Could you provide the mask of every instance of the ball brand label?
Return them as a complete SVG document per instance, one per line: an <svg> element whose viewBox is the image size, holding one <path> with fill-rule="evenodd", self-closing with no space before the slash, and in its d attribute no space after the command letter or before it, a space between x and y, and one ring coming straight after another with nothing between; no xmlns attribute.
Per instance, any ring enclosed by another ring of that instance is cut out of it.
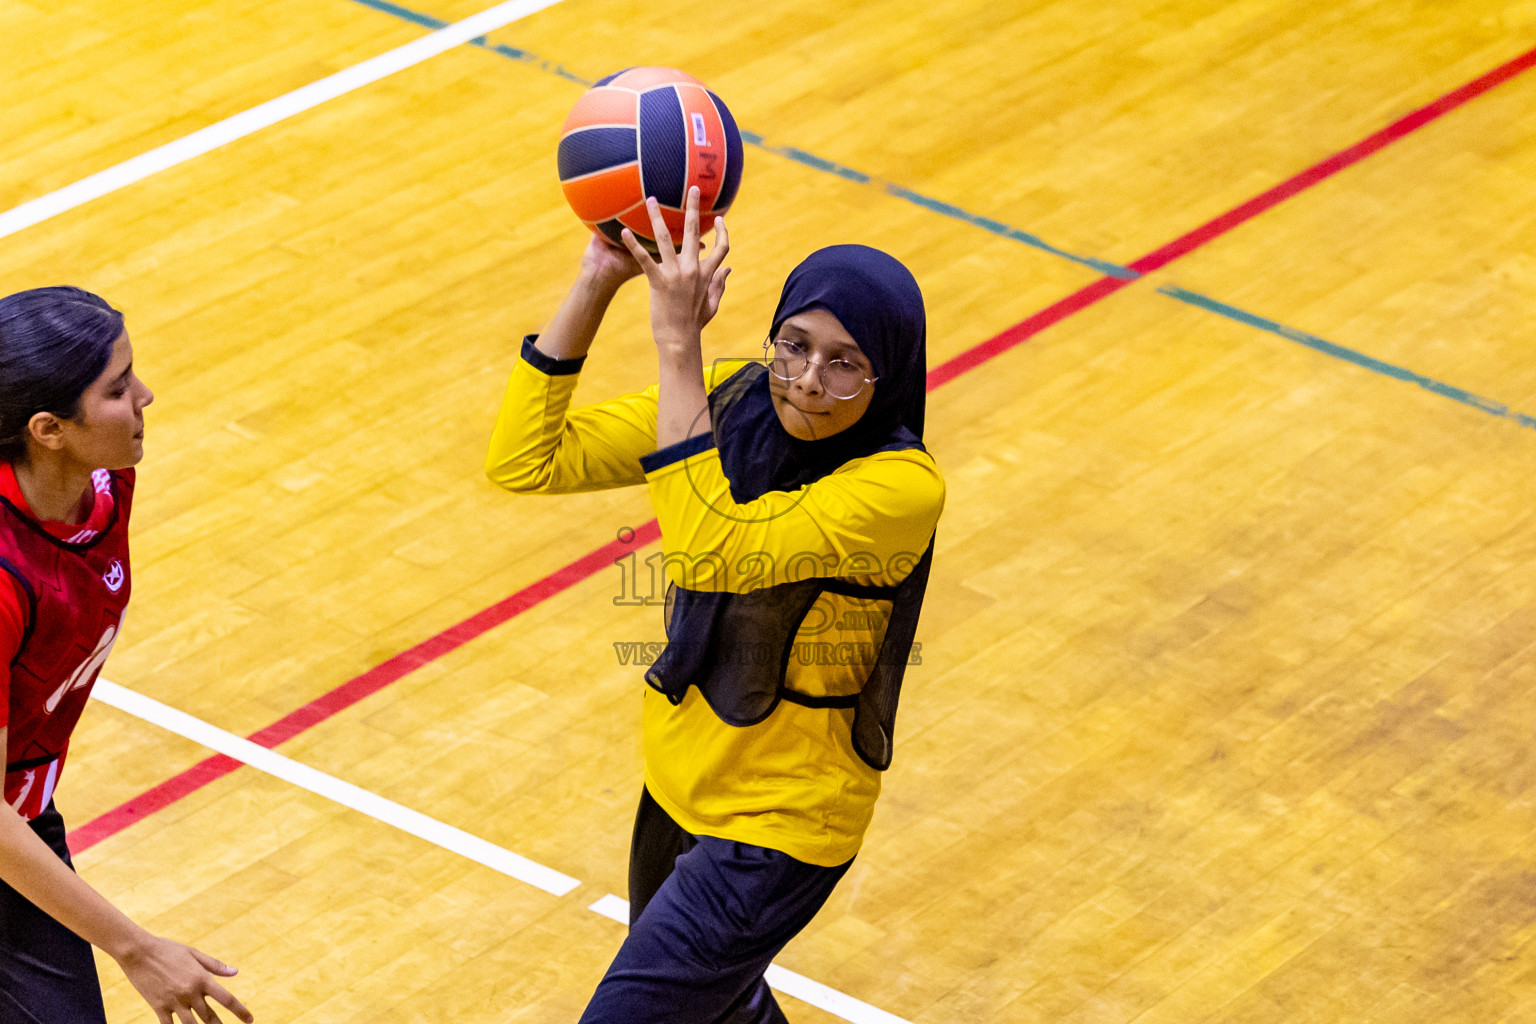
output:
<svg viewBox="0 0 1536 1024"><path fill-rule="evenodd" d="M708 145L708 141L704 118L702 114L698 112L692 112L691 117L693 128L693 141L696 146L703 146Z"/></svg>
<svg viewBox="0 0 1536 1024"><path fill-rule="evenodd" d="M117 633L117 625L109 625L88 657L75 669L73 673L45 702L45 712L50 715L55 712L65 695L73 690L88 686L95 681L98 673L111 653Z"/></svg>

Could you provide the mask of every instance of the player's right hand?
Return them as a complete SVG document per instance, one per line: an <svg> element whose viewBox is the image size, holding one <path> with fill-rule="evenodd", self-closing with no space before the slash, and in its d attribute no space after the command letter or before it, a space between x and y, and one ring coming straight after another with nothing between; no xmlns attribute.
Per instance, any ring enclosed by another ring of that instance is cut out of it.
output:
<svg viewBox="0 0 1536 1024"><path fill-rule="evenodd" d="M615 291L625 282L641 274L642 269L626 249L609 241L594 232L583 254L581 270L582 277L605 291Z"/></svg>
<svg viewBox="0 0 1536 1024"><path fill-rule="evenodd" d="M247 1024L255 1020L251 1012L219 983L218 977L230 977L237 973L236 969L189 946L156 936L147 936L146 940L117 960L128 979L156 1013L161 1024L196 1024L196 1019L208 1024L222 1020L207 1002L211 999L221 1004Z"/></svg>
<svg viewBox="0 0 1536 1024"><path fill-rule="evenodd" d="M730 270L723 262L731 246L723 217L715 217L715 245L711 251L700 243L700 190L692 185L686 196L682 246L676 249L655 197L646 200L659 253L657 260L650 257L629 228L624 228L621 235L634 260L647 276L651 289L651 315L653 335L659 349L682 345L697 351L701 331L717 312Z"/></svg>

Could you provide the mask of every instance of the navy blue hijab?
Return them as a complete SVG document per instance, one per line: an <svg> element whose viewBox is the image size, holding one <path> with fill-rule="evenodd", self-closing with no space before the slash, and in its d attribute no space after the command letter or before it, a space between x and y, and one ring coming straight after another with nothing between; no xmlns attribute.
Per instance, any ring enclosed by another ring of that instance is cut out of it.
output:
<svg viewBox="0 0 1536 1024"><path fill-rule="evenodd" d="M877 379L871 404L857 423L832 437L808 442L796 439L783 428L773 407L767 373L758 373L740 396L731 395L732 389L718 389L716 394L733 399L724 408L711 397L715 443L735 501L747 502L770 490L793 490L826 475L848 461L880 451L922 447L926 383L926 323L922 295L914 277L898 260L879 250L860 245L835 245L814 252L789 273L769 333L775 336L786 319L815 308L826 309L838 319L870 361Z"/></svg>

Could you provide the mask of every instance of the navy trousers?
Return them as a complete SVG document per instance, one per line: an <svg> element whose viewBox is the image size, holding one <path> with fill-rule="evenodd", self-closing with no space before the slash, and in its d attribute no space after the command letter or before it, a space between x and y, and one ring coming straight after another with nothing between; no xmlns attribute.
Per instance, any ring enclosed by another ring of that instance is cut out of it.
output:
<svg viewBox="0 0 1536 1024"><path fill-rule="evenodd" d="M105 1024L103 1001L91 945L0 881L0 1024ZM34 831L71 867L63 820L51 802L41 815L30 823Z"/></svg>
<svg viewBox="0 0 1536 1024"><path fill-rule="evenodd" d="M710 837L695 837L682 830L644 790L635 824L630 863L630 932L581 1018L581 1024L777 1024L787 1021L762 976L775 956L817 913L852 862L830 868L806 864L778 851Z"/></svg>

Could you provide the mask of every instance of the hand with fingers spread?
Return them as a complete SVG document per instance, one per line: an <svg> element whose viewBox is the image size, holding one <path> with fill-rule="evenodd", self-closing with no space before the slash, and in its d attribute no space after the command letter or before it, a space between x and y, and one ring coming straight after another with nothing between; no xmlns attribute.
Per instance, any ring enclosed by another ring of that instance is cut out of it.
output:
<svg viewBox="0 0 1536 1024"><path fill-rule="evenodd" d="M622 233L624 243L647 278L650 286L652 330L658 349L672 346L697 347L703 326L711 320L718 309L730 270L722 264L729 251L729 237L722 217L715 218L716 239L713 250L701 252L699 217L700 194L698 187L690 187L686 200L682 245L675 250L669 230L653 197L646 200L660 258L652 258L627 227Z"/></svg>
<svg viewBox="0 0 1536 1024"><path fill-rule="evenodd" d="M626 227L621 237L649 281L652 330L658 353L659 372L657 418L657 445L663 448L711 429L703 377L701 331L717 312L730 269L722 265L729 248L729 239L723 218L715 218L716 239L714 249L703 253L699 237L699 189L692 187L686 198L682 246L675 252L670 234L654 198L646 200L660 256L653 260Z"/></svg>
<svg viewBox="0 0 1536 1024"><path fill-rule="evenodd" d="M231 977L237 973L236 969L189 946L146 933L140 942L116 959L134 987L145 999L157 1015L161 1024L194 1024L198 1020L208 1024L222 1020L209 1004L210 999L220 1003L247 1024L255 1019L249 1010L220 984L218 977Z"/></svg>

